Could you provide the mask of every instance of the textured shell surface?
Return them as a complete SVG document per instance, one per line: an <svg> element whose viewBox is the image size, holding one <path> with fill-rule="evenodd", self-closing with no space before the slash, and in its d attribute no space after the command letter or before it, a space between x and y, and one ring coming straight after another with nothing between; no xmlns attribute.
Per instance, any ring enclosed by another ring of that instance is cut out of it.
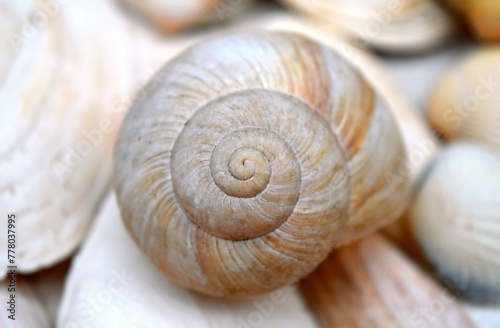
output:
<svg viewBox="0 0 500 328"><path fill-rule="evenodd" d="M119 28L107 6L97 1L74 1L70 3L49 5L38 1L0 1L0 27L2 31L0 73L0 211L16 214L18 236L16 254L16 263L20 272L31 272L54 263L66 256L81 242L101 196L109 185L111 174L110 160L102 162L111 153L112 141L118 130L117 114L112 111L114 98L126 91L128 78L123 73L129 70L126 54L118 58L105 46L111 37L114 41L113 51L130 52L125 43L117 32ZM103 24L109 24L117 28L104 28Z"/></svg>
<svg viewBox="0 0 500 328"><path fill-rule="evenodd" d="M384 103L360 75L342 57L311 39L295 34L254 31L220 36L195 45L163 67L146 89L148 94L134 103L122 127L115 149L115 188L125 224L140 247L165 274L181 285L211 295L241 297L264 293L296 281L313 270L334 247L364 236L396 218L407 204L408 184L404 174L389 184L387 173L397 174L404 171L405 150L398 129Z"/></svg>
<svg viewBox="0 0 500 328"><path fill-rule="evenodd" d="M443 76L435 88L430 100L428 110L428 117L434 128L447 138L454 139L474 140L494 148L500 151L500 47L486 47L475 52L464 59L458 66Z"/></svg>
<svg viewBox="0 0 500 328"><path fill-rule="evenodd" d="M282 2L321 20L333 25L339 25L350 32L359 46L369 45L383 51L405 53L412 53L436 47L451 40L459 33L460 29L454 17L433 0L416 0L400 1L378 0L315 0L311 1L299 0L282 0Z"/></svg>
<svg viewBox="0 0 500 328"><path fill-rule="evenodd" d="M500 279L498 273L500 269L500 210L500 159L498 155L474 144L458 142L447 147L437 158L410 209L410 220L413 231L428 257L435 265L440 274L462 294L481 299L500 299Z"/></svg>
<svg viewBox="0 0 500 328"><path fill-rule="evenodd" d="M151 20L161 30L170 33L179 31L187 28L209 23L222 22L240 13L249 6L252 0L238 0L234 1L220 0L185 0L181 1L175 0L121 0L125 4Z"/></svg>

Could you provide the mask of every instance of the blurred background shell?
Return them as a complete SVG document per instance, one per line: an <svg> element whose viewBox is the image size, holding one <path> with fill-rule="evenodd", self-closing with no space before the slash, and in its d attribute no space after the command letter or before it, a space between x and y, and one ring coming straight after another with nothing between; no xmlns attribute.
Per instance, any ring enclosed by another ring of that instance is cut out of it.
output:
<svg viewBox="0 0 500 328"><path fill-rule="evenodd" d="M427 256L444 280L454 286L460 295L482 300L500 300L500 218L500 155L474 144L458 142L447 146L432 165L409 211L411 228Z"/></svg>
<svg viewBox="0 0 500 328"><path fill-rule="evenodd" d="M30 282L23 277L17 276L11 281L10 277L4 281L0 281L0 297L4 303L4 315L0 316L0 327L14 327L27 328L31 327L44 328L49 328L54 327L54 322L50 316L50 313L46 310L44 301L38 296L34 287ZM11 295L15 295L14 302L14 306L12 308L9 303L11 299ZM13 308L14 312L8 311ZM13 291L11 286L15 286ZM9 318L11 315L13 319Z"/></svg>
<svg viewBox="0 0 500 328"><path fill-rule="evenodd" d="M150 21L161 31L168 33L175 33L190 28L212 23L223 22L243 12L250 4L253 0L149 0L119 0L128 8L136 11Z"/></svg>
<svg viewBox="0 0 500 328"><path fill-rule="evenodd" d="M110 154L122 113L113 107L118 98L128 91L132 67L130 58L131 42L123 37L125 31L106 4L100 1L76 1L63 4L27 0L22 2L0 1L0 10L2 35L8 35L8 43L2 37L0 65L0 209L2 213L13 212L16 216L17 245L16 252L16 263L20 272L27 273L52 265L70 254L81 242L104 192L109 186L111 170ZM106 46L113 39L113 48Z"/></svg>
<svg viewBox="0 0 500 328"><path fill-rule="evenodd" d="M484 47L472 53L448 71L438 82L434 88L430 98L427 115L431 124L445 138L451 140L459 139L476 141L500 151L500 46Z"/></svg>
<svg viewBox="0 0 500 328"><path fill-rule="evenodd" d="M280 0L285 4L313 17L327 25L339 27L347 31L354 39L354 44L359 47L369 46L384 52L413 54L434 48L444 44L455 38L459 34L460 28L455 18L437 2L430 0L415 0L401 1L379 0Z"/></svg>

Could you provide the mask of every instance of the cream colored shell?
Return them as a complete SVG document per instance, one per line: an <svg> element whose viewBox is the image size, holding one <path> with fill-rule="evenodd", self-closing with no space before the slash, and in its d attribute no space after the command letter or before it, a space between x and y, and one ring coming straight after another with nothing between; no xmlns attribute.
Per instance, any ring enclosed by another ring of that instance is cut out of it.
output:
<svg viewBox="0 0 500 328"><path fill-rule="evenodd" d="M264 293L294 282L310 273L333 248L370 233L397 217L406 205L408 194L404 163L405 151L398 129L383 102L365 81L343 58L308 38L292 34L272 32L248 32L227 35L203 42L186 51L166 65L156 75L157 86L146 88L148 94L134 103L121 130L115 151L115 186L124 222L137 243L159 268L180 285L211 295L239 297ZM393 180L386 178L391 173L401 178Z"/></svg>
<svg viewBox="0 0 500 328"><path fill-rule="evenodd" d="M500 299L500 231L500 157L496 154L473 144L463 143L457 143L449 145L436 160L424 182L410 210L410 222L414 233L426 253L448 285L454 285L461 295L467 295L482 299Z"/></svg>
<svg viewBox="0 0 500 328"><path fill-rule="evenodd" d="M7 213L16 214L16 265L21 273L32 272L51 265L69 255L82 241L102 195L109 186L111 175L110 154L121 114L113 111L114 102L127 91L130 72L128 57L131 48L121 35L121 27L106 5L99 1L53 2L51 7L45 2L27 0L23 1L0 1L1 54L0 59L0 211L4 216L1 230L4 235L1 239L5 242ZM114 47L107 47L111 38Z"/></svg>
<svg viewBox="0 0 500 328"><path fill-rule="evenodd" d="M252 0L152 0L121 0L125 5L141 14L151 21L158 28L162 31L169 33L177 32L188 28L210 23L223 22L243 12Z"/></svg>
<svg viewBox="0 0 500 328"><path fill-rule="evenodd" d="M459 32L459 27L453 16L433 0L411 0L401 1L379 0L281 0L286 4L319 20L333 27L341 27L350 33L354 39L355 45L359 47L372 46L382 51L404 53L412 53L427 50L441 45L453 39Z"/></svg>
<svg viewBox="0 0 500 328"><path fill-rule="evenodd" d="M449 139L459 139L474 140L495 148L500 151L500 46L480 49L466 58L459 64L444 75L435 87L429 103L428 117L435 129Z"/></svg>

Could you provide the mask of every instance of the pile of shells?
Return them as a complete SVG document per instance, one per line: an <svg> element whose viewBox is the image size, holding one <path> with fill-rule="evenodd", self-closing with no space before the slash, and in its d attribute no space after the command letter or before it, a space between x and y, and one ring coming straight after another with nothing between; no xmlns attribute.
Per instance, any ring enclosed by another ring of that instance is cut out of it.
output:
<svg viewBox="0 0 500 328"><path fill-rule="evenodd" d="M460 20L469 22L474 35L489 43L500 38L496 2L478 1L301 0L261 1L241 0L139 1L57 0L0 1L0 170L1 248L0 295L7 308L0 320L5 327L437 327L500 327L500 123L500 46L473 44ZM419 85L429 86L417 101L427 106L419 109L411 95ZM402 83L394 72L406 65L409 72Z"/></svg>

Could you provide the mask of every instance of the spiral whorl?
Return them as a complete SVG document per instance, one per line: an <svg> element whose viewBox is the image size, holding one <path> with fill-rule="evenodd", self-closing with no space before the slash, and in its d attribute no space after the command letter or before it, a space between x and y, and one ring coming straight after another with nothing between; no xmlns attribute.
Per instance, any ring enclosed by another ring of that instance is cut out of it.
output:
<svg viewBox="0 0 500 328"><path fill-rule="evenodd" d="M142 249L162 271L179 284L207 294L236 297L260 294L294 282L311 272L338 243L376 228L393 217L391 212L402 206L404 180L389 188L383 175L383 171L396 170L401 166L394 160L405 151L391 117L362 78L340 57L307 38L286 33L255 32L228 35L198 44L169 63L158 73L161 83L146 88L147 96L134 103L121 130L115 153L115 186L125 224ZM384 145L391 147L381 156L375 156L374 151ZM390 194L393 199L382 206L378 205L381 200L387 200ZM369 169L373 176L365 178Z"/></svg>
<svg viewBox="0 0 500 328"><path fill-rule="evenodd" d="M241 130L235 131L222 140L220 144L214 149L210 167L212 176L215 182L220 189L229 196L244 198L250 198L255 196L262 192L267 186L270 180L272 171L267 153L265 148L258 144L253 147L243 146L239 146L240 143L244 144L243 140L247 137L254 138L258 138L264 134L269 138L281 141L278 136L261 129L246 128ZM286 148L284 148L288 154L287 158L293 158L293 153ZM228 149L234 148L233 153L227 153ZM224 164L224 160L227 160L227 165Z"/></svg>
<svg viewBox="0 0 500 328"><path fill-rule="evenodd" d="M259 237L274 230L290 217L301 195L309 195L323 190L323 197L330 197L338 180L334 179L335 165L345 166L342 151L328 124L316 111L303 101L281 93L262 90L247 90L218 98L199 109L186 124L176 141L173 152L171 164L174 192L188 218L205 231L215 236L232 240L241 240ZM302 186L301 167L316 171L308 185ZM334 204L325 199L325 203Z"/></svg>

